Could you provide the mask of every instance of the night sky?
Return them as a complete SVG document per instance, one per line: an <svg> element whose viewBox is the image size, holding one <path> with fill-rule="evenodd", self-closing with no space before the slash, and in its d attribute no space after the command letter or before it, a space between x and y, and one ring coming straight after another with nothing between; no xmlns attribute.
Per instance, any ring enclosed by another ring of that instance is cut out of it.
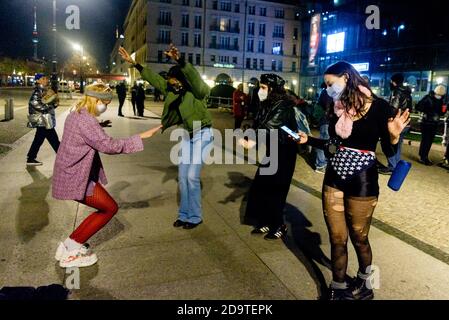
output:
<svg viewBox="0 0 449 320"><path fill-rule="evenodd" d="M61 62L74 52L71 43L75 42L83 45L85 51L97 59L100 67L104 68L108 64L110 54L115 43L115 33L116 25L122 26L132 0L57 0L58 9L57 18L59 36L58 43L58 53ZM0 0L0 56L31 58L33 54L32 36L33 24L33 12L34 0ZM52 0L37 0L38 6L38 30L40 34L40 40L38 56L42 57L51 58L53 45L51 32L52 24ZM69 31L65 27L65 21L68 15L64 12L68 5L79 5L81 22L80 30Z"/></svg>

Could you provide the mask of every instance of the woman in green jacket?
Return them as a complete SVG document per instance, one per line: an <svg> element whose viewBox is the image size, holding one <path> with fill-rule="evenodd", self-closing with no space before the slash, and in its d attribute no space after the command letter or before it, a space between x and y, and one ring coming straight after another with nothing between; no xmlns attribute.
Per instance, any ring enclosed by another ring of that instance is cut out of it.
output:
<svg viewBox="0 0 449 320"><path fill-rule="evenodd" d="M180 57L179 50L171 44L170 49L164 53L178 64L169 70L167 80L150 69L137 64L124 48L120 48L119 52L123 59L133 65L141 73L142 79L146 80L166 97L162 118L163 131L175 125L182 125L186 131L181 143L181 150L182 154L179 166L179 183L181 199L178 219L174 222L174 227L182 227L186 229L192 229L203 223L201 200L201 188L200 181L201 171L204 161L202 155L207 154L207 148L211 147L213 142L212 119L207 107L206 101L210 91L208 85L204 82L196 69Z"/></svg>

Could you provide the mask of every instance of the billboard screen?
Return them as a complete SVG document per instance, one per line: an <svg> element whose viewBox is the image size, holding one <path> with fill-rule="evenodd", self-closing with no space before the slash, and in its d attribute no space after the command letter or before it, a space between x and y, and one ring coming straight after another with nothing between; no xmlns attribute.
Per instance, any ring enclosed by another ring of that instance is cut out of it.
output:
<svg viewBox="0 0 449 320"><path fill-rule="evenodd" d="M316 57L318 53L319 46L320 40L320 29L321 15L317 14L312 17L311 22L311 34L310 38L309 57L309 66L315 66L316 64Z"/></svg>
<svg viewBox="0 0 449 320"><path fill-rule="evenodd" d="M344 51L345 43L345 32L341 32L341 33L332 34L327 36L327 51L326 49L327 54L340 52Z"/></svg>

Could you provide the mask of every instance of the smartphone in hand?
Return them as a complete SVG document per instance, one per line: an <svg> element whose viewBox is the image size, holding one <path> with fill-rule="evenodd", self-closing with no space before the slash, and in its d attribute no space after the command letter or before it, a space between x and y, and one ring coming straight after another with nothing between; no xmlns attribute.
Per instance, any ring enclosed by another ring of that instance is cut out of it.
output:
<svg viewBox="0 0 449 320"><path fill-rule="evenodd" d="M281 129L293 138L296 142L300 141L301 137L296 133L292 131L292 130L285 126L282 126Z"/></svg>

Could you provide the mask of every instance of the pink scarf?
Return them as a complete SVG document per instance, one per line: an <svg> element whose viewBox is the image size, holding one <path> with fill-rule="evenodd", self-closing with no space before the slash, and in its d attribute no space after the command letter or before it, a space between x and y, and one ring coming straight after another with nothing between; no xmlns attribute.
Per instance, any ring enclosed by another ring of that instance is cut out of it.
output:
<svg viewBox="0 0 449 320"><path fill-rule="evenodd" d="M340 100L336 100L334 104L334 112L339 119L335 127L337 135L344 139L346 139L350 137L352 133L353 125L354 122L352 118L357 114L355 107L351 108L348 113ZM369 97L373 96L372 95L368 88L360 85L358 88L364 94Z"/></svg>

